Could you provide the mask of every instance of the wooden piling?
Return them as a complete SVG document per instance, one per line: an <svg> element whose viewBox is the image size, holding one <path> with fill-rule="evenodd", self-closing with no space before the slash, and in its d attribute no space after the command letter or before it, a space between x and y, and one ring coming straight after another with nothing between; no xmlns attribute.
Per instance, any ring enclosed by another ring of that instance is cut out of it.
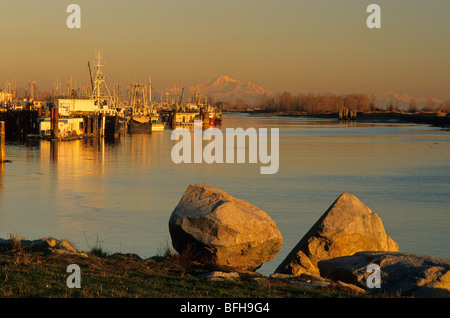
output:
<svg viewBox="0 0 450 318"><path fill-rule="evenodd" d="M106 118L104 114L100 114L99 119L99 134L101 137L105 136L105 132Z"/></svg>
<svg viewBox="0 0 450 318"><path fill-rule="evenodd" d="M92 115L90 121L91 119L90 132L93 137L94 136L96 135L96 115L94 115L96 114Z"/></svg>
<svg viewBox="0 0 450 318"><path fill-rule="evenodd" d="M94 123L93 131L93 135L97 137L99 134L99 118L97 114L95 114L93 119Z"/></svg>
<svg viewBox="0 0 450 318"><path fill-rule="evenodd" d="M6 125L4 121L1 121L0 124L0 163L2 163L6 162L6 152L5 141L6 133L5 129Z"/></svg>
<svg viewBox="0 0 450 318"><path fill-rule="evenodd" d="M51 119L51 128L52 138L59 138L59 113L57 108L55 107L52 108Z"/></svg>
<svg viewBox="0 0 450 318"><path fill-rule="evenodd" d="M50 142L50 160L53 162L57 162L58 160L58 142L56 141L54 142Z"/></svg>

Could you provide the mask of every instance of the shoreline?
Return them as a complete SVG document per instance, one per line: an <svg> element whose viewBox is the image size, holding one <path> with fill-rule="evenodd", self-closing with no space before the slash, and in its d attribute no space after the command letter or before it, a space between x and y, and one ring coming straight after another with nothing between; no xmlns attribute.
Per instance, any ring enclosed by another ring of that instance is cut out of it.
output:
<svg viewBox="0 0 450 318"><path fill-rule="evenodd" d="M97 298L188 299L195 300L207 298L249 299L285 299L317 298L326 299L385 299L447 298L446 294L428 295L411 295L385 290L374 290L363 288L360 284L330 277L325 277L304 273L299 275L276 273L268 276L252 271L241 271L231 268L198 263L190 259L187 255L167 252L163 255L156 255L145 259L133 253L109 253L97 247L85 252L79 251L68 241L50 237L29 241L14 236L9 239L0 239L0 276L5 279L0 289L0 295L3 299L12 298ZM361 252L348 257L355 257L377 255L382 257L418 258L419 262L428 261L441 265L448 260L425 255L401 252ZM404 266L399 269L417 267L416 263L404 260ZM338 261L343 257L326 260L331 263ZM79 283L78 288L71 285L75 281ZM412 279L416 273L410 272Z"/></svg>
<svg viewBox="0 0 450 318"><path fill-rule="evenodd" d="M241 271L199 264L188 259L182 255L168 253L143 259L138 255L130 253L109 253L98 247L86 252L78 251L70 242L49 237L35 240L24 240L18 237L8 239L0 239L0 275L4 281L0 287L0 298L104 298L187 299L220 298L238 299L317 298L329 299L336 298L403 298L397 295L381 295L364 291L349 284L338 283L328 280L304 276L283 275L268 277L257 272ZM80 281L79 287L69 286L69 281ZM71 269L75 265L79 271Z"/></svg>
<svg viewBox="0 0 450 318"><path fill-rule="evenodd" d="M364 111L362 112L357 112L355 119L348 121L379 122L386 123L399 122L419 124L426 124L444 128L450 128L450 114L439 112L424 112L424 111L412 113L404 111ZM314 114L309 114L305 112L293 111L285 111L281 112L269 111L259 111L255 110L251 111L245 110L229 110L224 113L243 113L258 116L268 116L291 117L318 118L334 119L339 120L339 113L335 112Z"/></svg>

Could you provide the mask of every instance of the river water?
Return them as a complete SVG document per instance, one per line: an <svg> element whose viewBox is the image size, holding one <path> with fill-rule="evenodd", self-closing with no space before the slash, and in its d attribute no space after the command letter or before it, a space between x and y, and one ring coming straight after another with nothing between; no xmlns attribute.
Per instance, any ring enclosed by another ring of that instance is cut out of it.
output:
<svg viewBox="0 0 450 318"><path fill-rule="evenodd" d="M450 132L432 126L398 123L377 123L353 122L346 125L335 120L281 117L258 117L244 114L224 115L224 122L221 128L280 128L279 171L272 175L260 175L261 164L175 164L171 158L171 151L176 141L171 141L171 131L155 132L150 135L123 135L114 143L96 139L54 143L45 141L21 142L8 142L6 148L8 162L0 170L0 238L7 238L13 233L27 239L35 239L46 236L69 239L80 250L87 250L98 244L108 252L136 253L144 258L163 253L167 245L171 244L168 223L170 215L188 186L195 183L207 183L260 207L273 218L283 236L283 248L273 260L263 265L258 271L270 275L296 244L342 192L351 192L381 217L387 233L399 244L400 251L450 258Z"/></svg>

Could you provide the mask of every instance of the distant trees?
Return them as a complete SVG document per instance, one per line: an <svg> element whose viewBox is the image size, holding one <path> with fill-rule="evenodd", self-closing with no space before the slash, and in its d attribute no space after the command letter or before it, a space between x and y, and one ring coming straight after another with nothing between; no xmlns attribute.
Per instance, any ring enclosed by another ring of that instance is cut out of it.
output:
<svg viewBox="0 0 450 318"><path fill-rule="evenodd" d="M408 112L413 113L417 112L417 105L414 98L412 98L409 105L408 110Z"/></svg>
<svg viewBox="0 0 450 318"><path fill-rule="evenodd" d="M444 110L442 111L449 113L450 113L450 101L446 101L444 105L443 106Z"/></svg>
<svg viewBox="0 0 450 318"><path fill-rule="evenodd" d="M316 94L310 93L306 94L300 93L296 95L286 91L286 92L270 95L263 95L259 97L256 103L250 106L241 100L237 100L233 107L236 109L243 109L256 107L263 111L270 112L296 112L314 115L317 114L336 113L346 108L350 111L359 111L359 112L380 110L391 111L406 111L410 113L415 113L423 111L428 112L433 112L438 111L450 114L450 101L443 102L438 104L431 98L427 99L424 105L422 100L417 101L412 97L409 103L400 105L400 100L393 98L388 103L378 107L376 106L377 99L376 95L369 96L364 94L350 94L338 95L329 93L325 94Z"/></svg>
<svg viewBox="0 0 450 318"><path fill-rule="evenodd" d="M236 105L235 103L237 109L245 109L247 107L247 103L243 100L241 99L237 99L236 101Z"/></svg>
<svg viewBox="0 0 450 318"><path fill-rule="evenodd" d="M423 109L423 111L430 112L434 111L434 101L431 99L427 99L426 104Z"/></svg>
<svg viewBox="0 0 450 318"><path fill-rule="evenodd" d="M340 109L345 108L356 111L362 111L373 110L375 107L373 102L371 102L368 96L363 94L358 94L336 95L328 93L329 94L317 95L312 93L293 95L288 92L284 92L273 96L262 96L258 102L258 107L263 110L280 112L285 111L293 111L304 112L310 114L315 114L333 112L338 112Z"/></svg>
<svg viewBox="0 0 450 318"><path fill-rule="evenodd" d="M441 103L437 109L436 110L436 111L441 112L450 113L450 101L446 101L446 102Z"/></svg>

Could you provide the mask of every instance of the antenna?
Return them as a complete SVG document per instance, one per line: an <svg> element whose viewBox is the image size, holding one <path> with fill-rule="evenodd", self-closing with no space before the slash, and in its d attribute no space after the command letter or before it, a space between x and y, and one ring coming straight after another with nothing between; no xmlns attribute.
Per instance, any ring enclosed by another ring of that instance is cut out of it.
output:
<svg viewBox="0 0 450 318"><path fill-rule="evenodd" d="M93 99L96 99L100 110L104 109L107 110L111 110L110 107L113 102L113 100L109 91L108 87L106 83L106 76L104 76L102 72L103 62L103 50L96 50L96 55L97 63L96 65L97 69L96 74L94 80L94 86ZM106 93L103 93L103 88L105 89ZM105 108L102 106L106 106Z"/></svg>
<svg viewBox="0 0 450 318"><path fill-rule="evenodd" d="M101 64L103 60L103 50L101 49L96 49L95 52L97 61L97 65L95 65L99 68L100 68L105 65L103 65Z"/></svg>

